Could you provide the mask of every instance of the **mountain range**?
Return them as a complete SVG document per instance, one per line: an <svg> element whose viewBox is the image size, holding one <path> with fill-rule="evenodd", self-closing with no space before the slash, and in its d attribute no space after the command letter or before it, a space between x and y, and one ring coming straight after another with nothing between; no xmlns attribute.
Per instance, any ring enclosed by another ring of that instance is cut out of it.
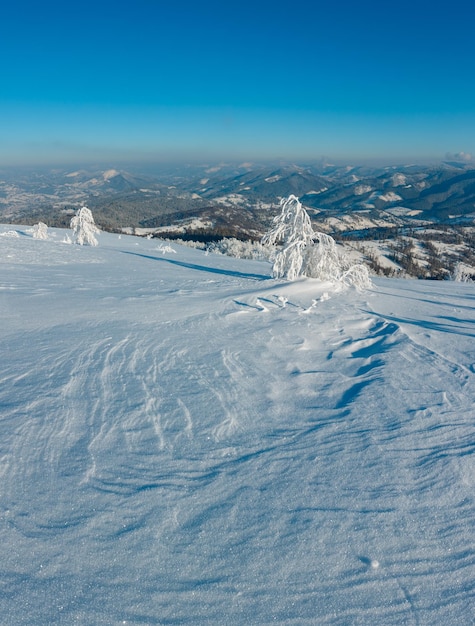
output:
<svg viewBox="0 0 475 626"><path fill-rule="evenodd" d="M346 241L377 241L402 235L414 237L410 260L414 260L421 239L452 244L443 265L450 272L458 257L470 266L475 265L475 252L473 245L475 222L475 166L470 162L447 161L428 165L413 164L392 166L336 165L321 161L309 164L275 163L240 163L130 166L126 169L107 168L49 169L5 169L0 172L0 220L4 222L32 224L42 221L51 226L67 227L74 212L82 205L87 205L93 212L97 223L103 230L144 234L152 233L165 237L210 241L225 237L259 240L279 210L279 200L291 194L298 196L314 223L314 228ZM423 269L415 272L411 261L401 268L412 276L441 277L433 270L427 275L426 249L421 258ZM401 255L388 250L385 254L391 261L388 271L400 269ZM464 250L458 250L454 244L461 244ZM432 258L438 255L431 248Z"/></svg>
<svg viewBox="0 0 475 626"><path fill-rule="evenodd" d="M475 214L475 168L467 163L444 162L438 165L406 165L386 167L352 166L337 166L321 163L305 166L290 164L265 165L253 164L183 167L179 169L149 168L148 174L114 169L100 170L82 169L71 171L61 169L41 170L0 170L0 216L33 218L40 212L50 216L52 223L56 223L59 211L86 203L94 206L100 223L102 209L115 214L117 225L141 227L154 220L158 225L174 227L175 221L222 213L223 209L235 207L252 212L255 228L262 227L274 213L281 197L296 195L317 221L346 214L364 213L371 218L381 218L394 224L424 222L449 223L473 223ZM238 216L230 213L228 226L240 221ZM133 206L132 216L128 211Z"/></svg>

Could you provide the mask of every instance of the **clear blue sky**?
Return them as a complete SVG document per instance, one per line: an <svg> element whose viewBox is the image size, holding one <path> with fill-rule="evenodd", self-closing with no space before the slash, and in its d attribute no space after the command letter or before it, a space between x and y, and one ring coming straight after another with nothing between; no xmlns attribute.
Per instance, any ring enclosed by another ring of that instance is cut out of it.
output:
<svg viewBox="0 0 475 626"><path fill-rule="evenodd" d="M417 0L386 3L381 0L233 1L150 0L61 2L16 0L3 6L0 20L0 164L60 163L165 159L249 159L266 158L311 159L325 155L335 159L381 158L390 160L444 157L446 152L475 152L475 54L474 31L475 6L471 0L455 0L445 3Z"/></svg>

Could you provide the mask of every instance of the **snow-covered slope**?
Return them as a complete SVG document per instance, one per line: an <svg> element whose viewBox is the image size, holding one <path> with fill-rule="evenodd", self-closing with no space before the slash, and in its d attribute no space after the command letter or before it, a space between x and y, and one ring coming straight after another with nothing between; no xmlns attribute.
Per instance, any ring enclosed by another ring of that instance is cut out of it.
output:
<svg viewBox="0 0 475 626"><path fill-rule="evenodd" d="M290 283L270 279L269 263L238 260L173 245L174 252L154 241L101 233L98 248L63 244L64 231L49 231L49 241L34 239L24 228L1 226L0 231L0 294L1 336L0 385L1 529L0 613L2 624L15 625L222 624L470 624L475 610L474 490L475 486L475 340L474 285L377 279L371 292L338 291L335 286L309 279Z"/></svg>

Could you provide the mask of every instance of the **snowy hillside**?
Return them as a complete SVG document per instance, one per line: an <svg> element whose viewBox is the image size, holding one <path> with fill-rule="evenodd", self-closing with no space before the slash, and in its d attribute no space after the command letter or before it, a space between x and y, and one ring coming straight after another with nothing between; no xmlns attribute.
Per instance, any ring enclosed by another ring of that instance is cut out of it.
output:
<svg viewBox="0 0 475 626"><path fill-rule="evenodd" d="M239 260L145 239L101 233L97 248L62 243L67 231L49 231L49 240L34 239L26 227L0 226L0 311L1 319L0 402L1 540L0 621L7 626L204 624L471 625L475 611L475 408L475 296L473 284L376 279L373 289L362 293L309 279L290 282L271 279L270 263Z"/></svg>

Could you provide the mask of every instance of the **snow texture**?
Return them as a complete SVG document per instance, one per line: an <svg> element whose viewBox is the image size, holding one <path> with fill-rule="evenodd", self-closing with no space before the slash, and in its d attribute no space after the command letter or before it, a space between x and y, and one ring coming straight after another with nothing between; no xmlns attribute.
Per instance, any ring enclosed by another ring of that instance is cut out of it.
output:
<svg viewBox="0 0 475 626"><path fill-rule="evenodd" d="M0 312L1 316L0 403L1 530L0 621L7 626L208 624L363 625L465 625L473 623L475 608L474 487L475 310L473 283L376 279L371 291L341 290L333 282L304 278L291 282L269 278L269 262L237 259L174 245L175 254L163 254L156 241L102 233L100 248L64 245L64 231L50 229L48 241L37 241L24 227L0 226Z"/></svg>

